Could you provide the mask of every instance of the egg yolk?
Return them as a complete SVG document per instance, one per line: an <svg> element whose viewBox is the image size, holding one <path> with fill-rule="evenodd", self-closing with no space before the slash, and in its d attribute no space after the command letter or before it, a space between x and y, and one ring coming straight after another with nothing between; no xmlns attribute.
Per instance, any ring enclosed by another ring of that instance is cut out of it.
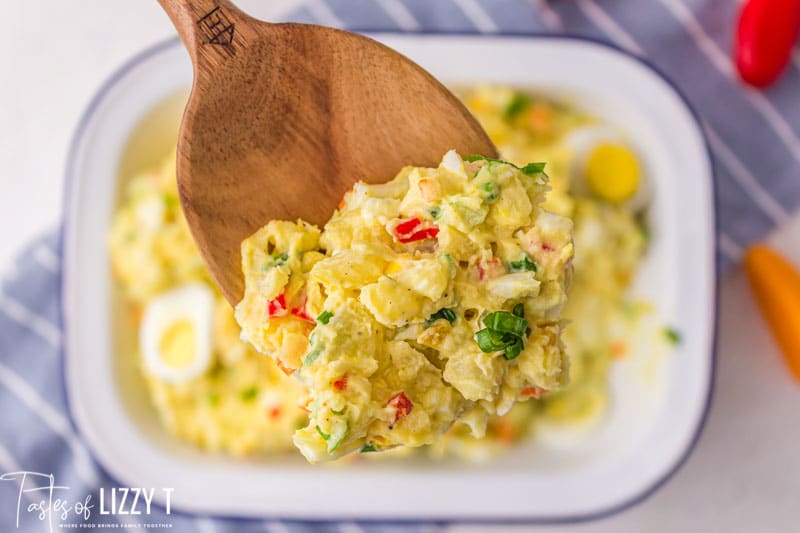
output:
<svg viewBox="0 0 800 533"><path fill-rule="evenodd" d="M188 366L194 358L196 350L194 324L189 320L180 320L173 323L166 329L161 337L159 345L160 354L163 361L169 366L175 368L183 368Z"/></svg>
<svg viewBox="0 0 800 533"><path fill-rule="evenodd" d="M627 148L621 145L612 143L600 143L590 152L586 165L586 177L589 188L597 197L612 203L621 203L631 198L636 192L640 186L641 172L639 163L635 155Z"/></svg>

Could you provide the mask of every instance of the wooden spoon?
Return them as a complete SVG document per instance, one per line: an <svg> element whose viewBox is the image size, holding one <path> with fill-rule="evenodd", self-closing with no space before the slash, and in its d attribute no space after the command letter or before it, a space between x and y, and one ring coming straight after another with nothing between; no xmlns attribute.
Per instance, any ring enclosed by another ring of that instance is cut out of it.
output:
<svg viewBox="0 0 800 533"><path fill-rule="evenodd" d="M180 198L190 229L212 274L228 301L235 305L243 295L240 243L271 219L303 219L322 226L329 218L346 191L358 180L376 183L388 181L405 165L436 166L444 153L453 147L463 155L478 153L496 158L496 149L469 111L439 81L407 58L370 38L326 27L292 23L270 24L251 18L226 0L158 0L175 25L192 59L195 79L181 126L177 154L177 173Z"/></svg>

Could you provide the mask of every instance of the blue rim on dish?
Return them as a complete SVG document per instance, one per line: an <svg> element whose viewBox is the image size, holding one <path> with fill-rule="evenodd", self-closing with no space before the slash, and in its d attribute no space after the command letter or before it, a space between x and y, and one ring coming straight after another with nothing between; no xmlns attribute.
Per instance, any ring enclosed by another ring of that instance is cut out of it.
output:
<svg viewBox="0 0 800 533"><path fill-rule="evenodd" d="M695 448L705 426L713 397L717 365L719 293L719 258L715 248L712 258L714 276L712 302L713 320L711 335L709 380L701 414L691 438L677 460L649 485L634 496L601 510L579 514L560 516L541 515L522 518L465 518L441 516L429 519L395 518L385 519L350 517L332 519L318 518L286 518L278 516L252 516L220 513L207 514L203 517L240 521L275 519L301 523L335 523L345 521L355 521L367 524L491 524L571 524L601 519L621 512L643 502L670 480L685 463ZM70 142L65 170L59 254L64 257L69 206L74 178L77 149L89 122L108 91L133 68L144 61L168 48L180 45L180 40L175 36L149 47L134 55L115 71L98 89L81 115ZM715 242L719 231L719 195L714 163L703 122L689 100L671 79L652 63L615 45L596 38L570 34L545 34L514 32L493 33L491 37L507 37L588 42L614 51L636 61L660 78L678 97L689 112L699 131L709 164L712 182L712 224ZM81 435L80 429L74 421L66 379L66 360L69 355L66 323L64 267L60 273L61 299L61 327L64 338L64 350L61 366L62 383L64 387L67 415L77 434ZM377 30L366 28L347 28L351 31L360 33L411 36L415 35L458 36L479 37L479 33L458 31L415 31L405 32ZM118 481L96 457L91 443L85 441L95 462L105 475L114 482ZM171 513L179 516L196 517L195 513L182 511L173 507ZM164 507L154 502L152 505L164 511Z"/></svg>

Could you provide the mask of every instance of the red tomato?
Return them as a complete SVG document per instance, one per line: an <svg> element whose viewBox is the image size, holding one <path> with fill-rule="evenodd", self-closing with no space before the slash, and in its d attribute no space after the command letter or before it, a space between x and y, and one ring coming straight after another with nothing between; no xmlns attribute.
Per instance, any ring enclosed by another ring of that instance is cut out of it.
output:
<svg viewBox="0 0 800 533"><path fill-rule="evenodd" d="M746 82L757 87L765 87L777 80L789 61L800 30L800 0L746 0L739 15L735 48L736 64L741 77Z"/></svg>

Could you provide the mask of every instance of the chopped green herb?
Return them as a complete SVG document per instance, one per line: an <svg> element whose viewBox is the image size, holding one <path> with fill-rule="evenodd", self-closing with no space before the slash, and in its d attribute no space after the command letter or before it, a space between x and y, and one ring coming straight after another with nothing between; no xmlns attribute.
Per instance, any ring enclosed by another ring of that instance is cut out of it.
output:
<svg viewBox="0 0 800 533"><path fill-rule="evenodd" d="M515 92L505 109L504 115L507 119L511 119L517 116L530 106L530 100L528 96L523 93Z"/></svg>
<svg viewBox="0 0 800 533"><path fill-rule="evenodd" d="M258 396L259 390L257 386L251 386L241 392L241 397L242 401L248 402L254 400Z"/></svg>
<svg viewBox="0 0 800 533"><path fill-rule="evenodd" d="M523 348L523 343L522 338L516 337L513 343L505 348L504 353L505 359L510 360L514 359L519 356Z"/></svg>
<svg viewBox="0 0 800 533"><path fill-rule="evenodd" d="M500 190L498 184L492 181L490 181L481 185L481 190L485 193L484 198L487 202L491 203L497 200L498 196L499 198Z"/></svg>
<svg viewBox="0 0 800 533"><path fill-rule="evenodd" d="M328 441L330 438L330 434L323 432L319 425L316 425L316 430L323 440Z"/></svg>
<svg viewBox="0 0 800 533"><path fill-rule="evenodd" d="M359 453L363 453L376 452L379 450L372 444L366 444L360 449Z"/></svg>
<svg viewBox="0 0 800 533"><path fill-rule="evenodd" d="M524 254L522 259L516 261L512 261L509 263L509 267L512 272L516 272L529 271L537 272L537 266L530 258L527 254Z"/></svg>
<svg viewBox="0 0 800 533"><path fill-rule="evenodd" d="M322 324L326 325L330 322L330 318L334 316L334 313L330 311L326 310L325 310L317 317L316 321Z"/></svg>
<svg viewBox="0 0 800 533"><path fill-rule="evenodd" d="M437 219L441 214L441 208L437 206L435 206L429 210L430 215L435 219Z"/></svg>
<svg viewBox="0 0 800 533"><path fill-rule="evenodd" d="M516 317L524 318L524 304L520 303L519 303L514 306L512 312Z"/></svg>
<svg viewBox="0 0 800 533"><path fill-rule="evenodd" d="M438 320L441 319L447 320L452 325L458 317L453 309L443 308L438 311L429 317L426 322L426 327L429 327Z"/></svg>
<svg viewBox="0 0 800 533"><path fill-rule="evenodd" d="M486 316L482 321L488 329L503 333L509 333L518 337L523 335L528 325L528 321L511 313L503 311L496 311Z"/></svg>
<svg viewBox="0 0 800 533"><path fill-rule="evenodd" d="M671 344L676 345L680 344L682 337L680 333L676 329L669 327L664 328L664 333L667 338Z"/></svg>

